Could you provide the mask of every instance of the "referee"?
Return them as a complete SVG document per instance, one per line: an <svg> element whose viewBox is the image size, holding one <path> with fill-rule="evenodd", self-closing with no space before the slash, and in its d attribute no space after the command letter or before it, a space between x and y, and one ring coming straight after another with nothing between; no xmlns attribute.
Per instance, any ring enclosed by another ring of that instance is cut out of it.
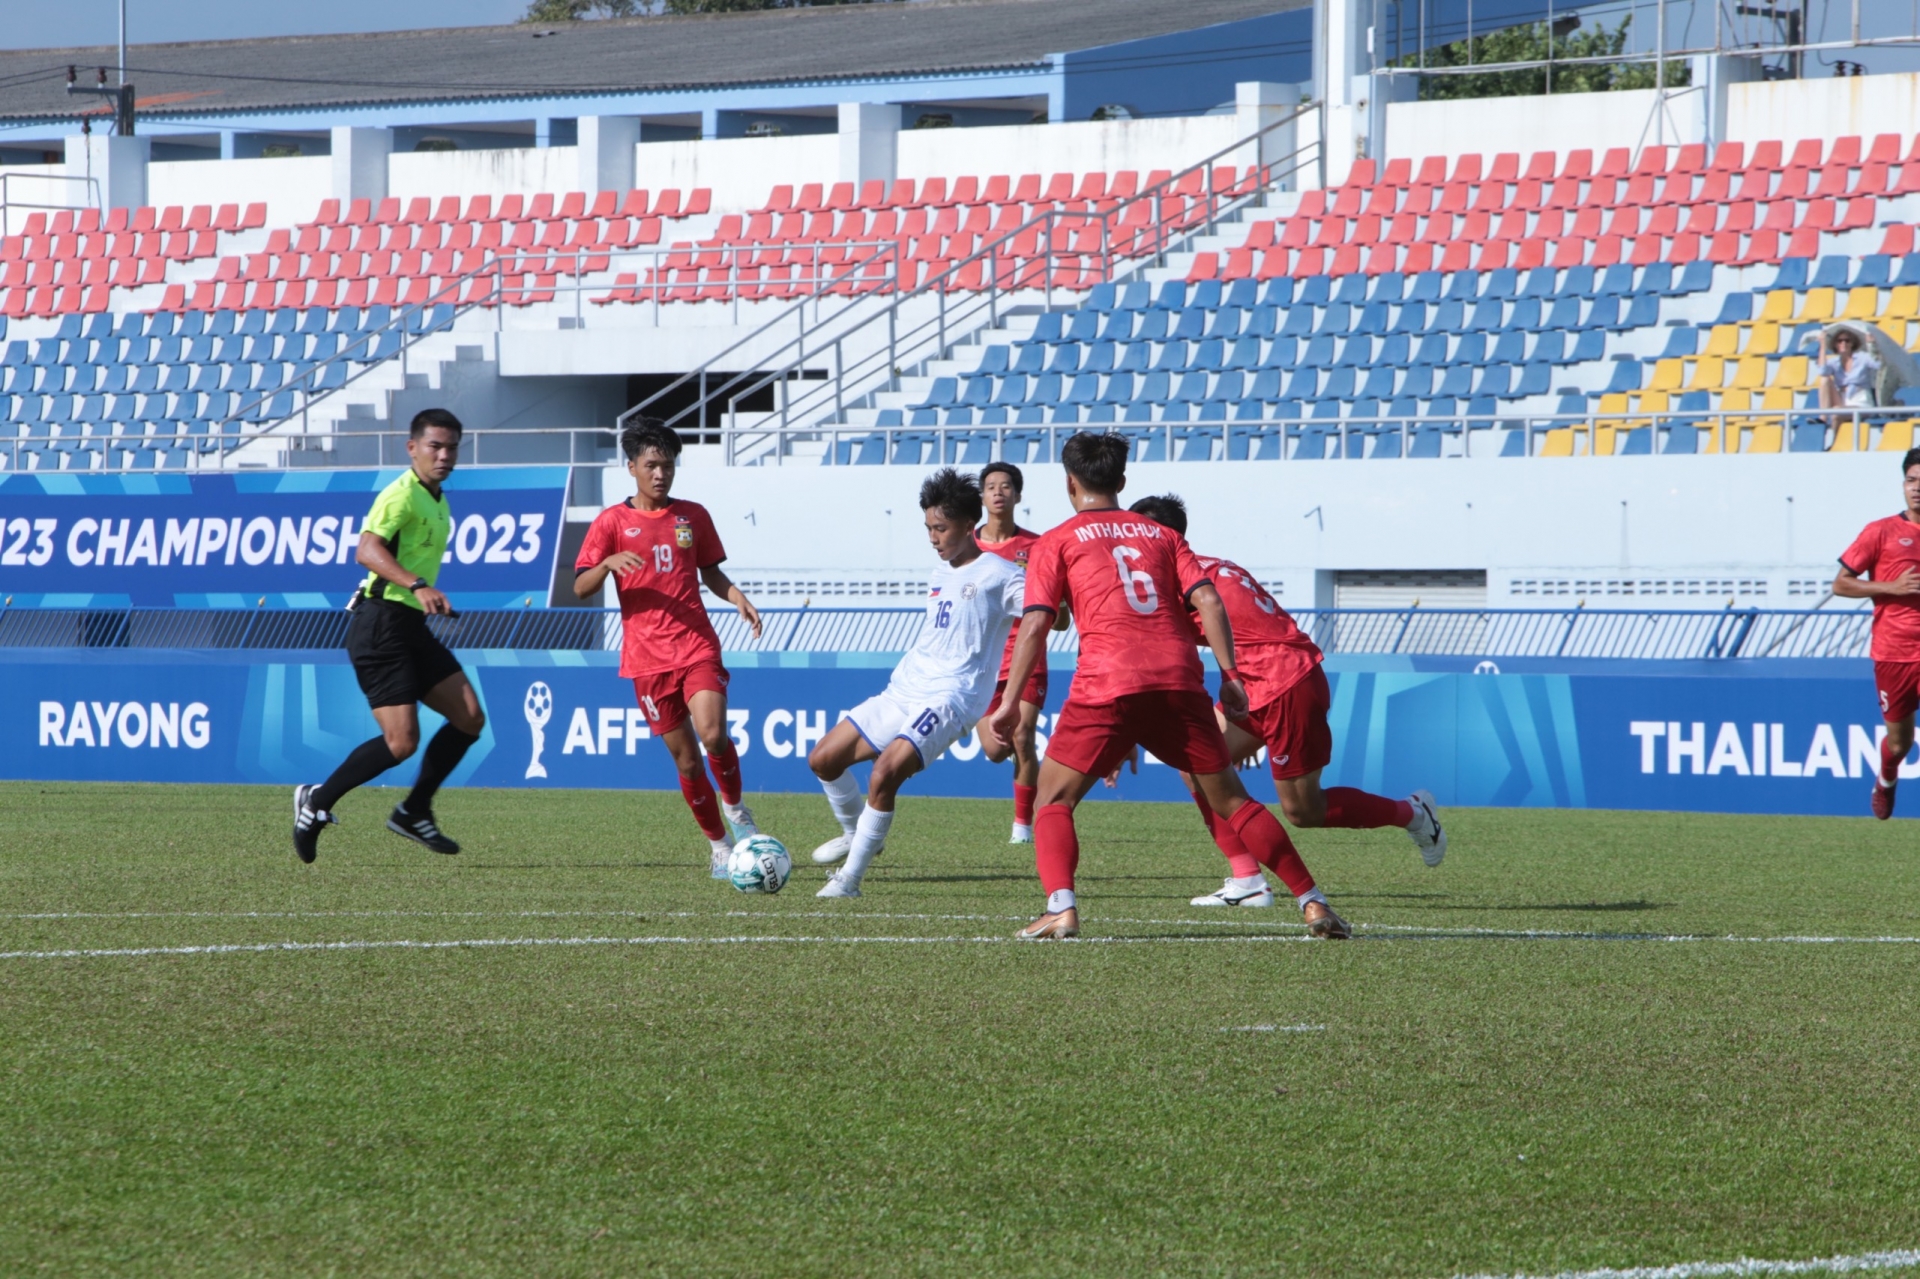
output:
<svg viewBox="0 0 1920 1279"><path fill-rule="evenodd" d="M356 676L382 732L354 749L325 782L296 788L293 848L302 862L314 862L320 830L337 820L331 811L343 796L412 756L419 742L417 703L424 703L447 720L427 745L415 788L389 815L387 828L436 852L455 855L460 846L439 831L432 814L433 796L481 733L486 720L476 693L453 654L428 630L427 615L453 613L446 596L434 588L453 522L441 486L455 468L464 426L451 412L429 408L413 417L407 449L412 466L377 496L358 541L357 559L370 573L352 602L346 645Z"/></svg>

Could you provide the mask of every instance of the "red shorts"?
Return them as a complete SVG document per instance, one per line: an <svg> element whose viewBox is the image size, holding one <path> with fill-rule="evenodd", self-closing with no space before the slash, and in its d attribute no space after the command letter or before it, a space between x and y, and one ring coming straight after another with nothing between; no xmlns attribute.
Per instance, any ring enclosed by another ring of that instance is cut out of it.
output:
<svg viewBox="0 0 1920 1279"><path fill-rule="evenodd" d="M1046 667L1038 667L1030 675L1021 695L1020 701L1044 709L1048 690L1048 673ZM1000 707L1007 680L1001 679L996 684L994 694L985 714L988 718Z"/></svg>
<svg viewBox="0 0 1920 1279"><path fill-rule="evenodd" d="M1327 716L1330 705L1330 687L1322 666L1315 664L1312 670L1276 698L1252 710L1247 717L1235 725L1256 736L1266 745L1273 777L1278 781L1298 778L1325 767L1331 760L1332 738Z"/></svg>
<svg viewBox="0 0 1920 1279"><path fill-rule="evenodd" d="M1890 723L1902 721L1915 714L1916 706L1920 706L1920 662L1896 662L1874 661L1875 680L1883 719Z"/></svg>
<svg viewBox="0 0 1920 1279"><path fill-rule="evenodd" d="M1210 698L1201 690L1153 690L1124 695L1111 702L1091 704L1078 702L1070 695L1055 720L1047 746L1047 757L1088 776L1103 777L1119 765L1134 745L1140 745L1162 762L1188 773L1209 774L1227 770L1231 764Z"/></svg>
<svg viewBox="0 0 1920 1279"><path fill-rule="evenodd" d="M711 691L726 695L730 675L718 659L706 659L691 666L641 675L634 679L636 699L645 716L651 733L658 738L688 720L688 700L698 692Z"/></svg>

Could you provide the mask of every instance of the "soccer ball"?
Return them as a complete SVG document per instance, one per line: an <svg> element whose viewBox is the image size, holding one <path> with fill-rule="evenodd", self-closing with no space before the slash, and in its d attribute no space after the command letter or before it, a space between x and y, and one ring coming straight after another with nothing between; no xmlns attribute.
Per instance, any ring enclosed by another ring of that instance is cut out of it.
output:
<svg viewBox="0 0 1920 1279"><path fill-rule="evenodd" d="M792 865L788 850L776 839L763 833L739 841L728 860L728 876L734 887L741 892L775 894L779 892L790 877Z"/></svg>

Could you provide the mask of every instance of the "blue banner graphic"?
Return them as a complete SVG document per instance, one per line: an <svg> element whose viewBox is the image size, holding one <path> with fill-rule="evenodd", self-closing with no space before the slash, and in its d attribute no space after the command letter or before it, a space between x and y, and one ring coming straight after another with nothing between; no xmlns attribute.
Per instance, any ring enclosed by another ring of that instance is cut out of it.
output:
<svg viewBox="0 0 1920 1279"><path fill-rule="evenodd" d="M1322 781L1398 796L1425 786L1444 804L1862 815L1882 733L1867 662L1722 663L1712 679L1685 671L1682 663L1619 663L1603 674L1590 662L1574 673L1477 673L1459 670L1380 669L1330 658L1334 757ZM377 731L343 656L173 652L23 650L6 656L0 687L0 776L28 779L297 783L322 779L351 747ZM607 653L482 651L461 654L490 714L485 737L469 754L454 782L486 786L675 789L675 774ZM891 661L884 655L733 654L730 724L750 791L808 792L815 786L804 757L842 713L884 685ZM989 765L970 735L910 785L919 794L1000 797L1010 793L1010 765ZM1177 800L1185 793L1174 770L1149 760L1114 791L1096 786L1094 798ZM1071 678L1059 669L1042 731L1042 743ZM1274 798L1263 770L1246 774L1256 797ZM411 761L391 781L411 782Z"/></svg>
<svg viewBox="0 0 1920 1279"><path fill-rule="evenodd" d="M99 475L58 472L0 475L0 596L11 596L14 606L76 607L125 605L223 607L325 607L342 605L364 577L353 557L363 522L377 492L402 472L391 470ZM565 466L456 470L445 486L455 525L439 583L461 608L544 606L548 601L569 473Z"/></svg>

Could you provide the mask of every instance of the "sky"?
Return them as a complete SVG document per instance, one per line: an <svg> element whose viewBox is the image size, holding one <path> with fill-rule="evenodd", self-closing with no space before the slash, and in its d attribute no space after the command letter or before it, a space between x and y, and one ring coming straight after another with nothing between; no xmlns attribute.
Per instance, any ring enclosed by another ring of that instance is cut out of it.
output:
<svg viewBox="0 0 1920 1279"><path fill-rule="evenodd" d="M323 4L292 3L287 0L126 0L129 43L390 30L430 27L482 25L515 21L526 9L526 0L328 0ZM0 48L21 49L112 44L117 40L119 0L0 0Z"/></svg>

